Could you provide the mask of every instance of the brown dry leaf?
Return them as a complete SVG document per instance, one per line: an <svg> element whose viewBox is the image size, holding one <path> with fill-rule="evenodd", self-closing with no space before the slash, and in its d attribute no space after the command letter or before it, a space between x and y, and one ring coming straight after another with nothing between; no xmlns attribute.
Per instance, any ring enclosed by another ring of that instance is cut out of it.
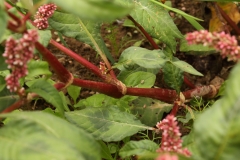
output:
<svg viewBox="0 0 240 160"><path fill-rule="evenodd" d="M214 31L218 32L223 31L227 31L225 30L231 31L232 29L231 27L227 25L227 23L221 15L221 14L216 8L214 5L208 7L210 8L212 13L212 17L210 21L209 27L209 31L213 32ZM218 2L217 4L221 7L224 12L237 24L240 20L240 14L237 5L235 3L227 2Z"/></svg>

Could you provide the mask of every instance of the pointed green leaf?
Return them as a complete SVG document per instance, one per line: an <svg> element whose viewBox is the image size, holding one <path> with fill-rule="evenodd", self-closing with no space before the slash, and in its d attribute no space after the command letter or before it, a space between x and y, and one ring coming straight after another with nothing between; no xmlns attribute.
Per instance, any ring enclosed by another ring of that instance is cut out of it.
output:
<svg viewBox="0 0 240 160"><path fill-rule="evenodd" d="M73 106L77 108L94 107L105 107L111 105L116 104L117 101L119 101L119 99L116 99L106 95L102 94L94 94L94 95L89 97L85 99L80 100L76 105Z"/></svg>
<svg viewBox="0 0 240 160"><path fill-rule="evenodd" d="M239 149L240 147L240 127L239 129L240 123L240 106L239 108L240 100L240 82L239 84L240 78L240 63L238 63L233 69L230 74L228 82L226 85L224 97L213 104L215 105L208 109L196 119L194 126L195 135L194 136L196 145L203 160L208 160L213 159L218 160L235 159L239 159L240 155Z"/></svg>
<svg viewBox="0 0 240 160"><path fill-rule="evenodd" d="M176 49L176 38L182 38L182 35L174 23L167 10L160 6L155 4L154 2L143 0L133 0L135 1L128 0L124 0L126 1L122 1L122 3L131 5L133 2L135 7L134 10L129 14L141 25L142 25L145 30L154 38L158 39L162 41L175 53Z"/></svg>
<svg viewBox="0 0 240 160"><path fill-rule="evenodd" d="M39 38L39 40L38 40L42 45L46 47L46 45L47 47L49 43L51 38L52 38L52 35L50 30L38 30Z"/></svg>
<svg viewBox="0 0 240 160"><path fill-rule="evenodd" d="M131 11L132 7L130 6L126 7L128 6L121 5L115 1L97 0L71 0L66 3L66 1L64 0L49 0L49 1L57 4L57 5L70 13L72 13L80 17L81 18L96 21L104 21L115 20L116 18L120 18L126 15Z"/></svg>
<svg viewBox="0 0 240 160"><path fill-rule="evenodd" d="M0 143L1 151L0 158L1 160L18 159L30 160L57 159L82 160L89 159L100 160L99 146L95 140L87 133L79 128L76 127L65 120L51 114L42 112L12 112L14 113L0 115L0 117L9 117L8 123L0 129Z"/></svg>
<svg viewBox="0 0 240 160"><path fill-rule="evenodd" d="M180 89L182 85L184 77L183 75L183 71L175 66L170 62L166 62L163 68L163 74L164 82L170 87L176 90L178 94L180 93Z"/></svg>
<svg viewBox="0 0 240 160"><path fill-rule="evenodd" d="M135 72L127 76L125 80L122 82L127 86L142 88L151 88L154 84L156 79L156 75L155 75L152 73L140 71L136 72Z"/></svg>
<svg viewBox="0 0 240 160"><path fill-rule="evenodd" d="M139 156L151 153L156 153L156 151L159 147L160 146L152 141L148 140L142 140L140 141L131 141L125 144L123 148L120 149L119 154L122 158L125 158L130 156L135 155Z"/></svg>
<svg viewBox="0 0 240 160"><path fill-rule="evenodd" d="M37 76L44 75L48 76L48 77L52 75L52 72L50 72L48 63L45 61L36 61L32 60L28 62L28 76L27 74L26 79L35 78Z"/></svg>
<svg viewBox="0 0 240 160"><path fill-rule="evenodd" d="M102 141L98 141L99 145L100 143L101 149L101 157L107 160L114 160L107 145Z"/></svg>
<svg viewBox="0 0 240 160"><path fill-rule="evenodd" d="M67 119L67 120L74 124L75 124L79 127L84 129L90 133L98 140L102 140L107 142L112 141L119 141L128 136L130 136L138 132L138 131L142 131L147 129L151 129L151 128L144 125L131 114L125 112L121 112L117 107L105 107L99 108L89 107L82 110L70 112L66 112L65 115Z"/></svg>
<svg viewBox="0 0 240 160"><path fill-rule="evenodd" d="M76 101L80 94L81 87L77 86L76 86L71 85L67 87L68 94L70 95L74 102L75 105L76 103Z"/></svg>
<svg viewBox="0 0 240 160"><path fill-rule="evenodd" d="M13 93L12 93L5 87L4 89L0 91L0 112L4 110L5 109L19 100L19 96L17 94Z"/></svg>
<svg viewBox="0 0 240 160"><path fill-rule="evenodd" d="M162 118L164 113L168 113L172 108L172 104L168 104L157 100L154 100L150 98L139 97L139 98L133 101L132 104L131 113L139 118L143 124L150 126L155 126Z"/></svg>
<svg viewBox="0 0 240 160"><path fill-rule="evenodd" d="M192 67L192 66L185 62L178 59L179 58L174 58L172 62L171 63L182 70L183 71L194 75L203 76L202 74Z"/></svg>
<svg viewBox="0 0 240 160"><path fill-rule="evenodd" d="M70 14L59 12L55 12L53 16L49 19L49 23L52 28L58 31L62 34L68 37L71 37L88 44L96 50L98 54L106 54L110 61L114 62L114 61L105 44L105 43L102 38L100 32L101 23L97 23L92 21L84 20L82 20L78 17Z"/></svg>
<svg viewBox="0 0 240 160"><path fill-rule="evenodd" d="M130 47L123 51L119 59L119 62L114 65L114 67L118 68L121 70L135 65L136 64L142 67L147 68L156 69L156 68L160 69L164 64L166 61L165 59L166 57L163 52L164 51L158 50L149 50L144 48L136 47Z"/></svg>
<svg viewBox="0 0 240 160"><path fill-rule="evenodd" d="M43 98L49 103L51 104L59 110L61 114L63 114L64 108L64 106L60 95L57 89L46 80L42 79L38 79L34 84L30 86L30 87L27 91L29 92L33 92L37 94Z"/></svg>

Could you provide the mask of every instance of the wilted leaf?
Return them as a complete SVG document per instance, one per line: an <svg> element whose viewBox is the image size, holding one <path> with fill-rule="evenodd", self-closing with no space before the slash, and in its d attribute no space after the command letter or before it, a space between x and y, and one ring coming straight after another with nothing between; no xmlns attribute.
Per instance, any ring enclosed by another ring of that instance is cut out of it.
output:
<svg viewBox="0 0 240 160"><path fill-rule="evenodd" d="M225 31L227 29L232 30L232 28L227 26L227 23L221 15L221 14L218 9L217 11L215 6L210 6L211 11L212 15L212 17L209 24L209 31L213 32L214 31L218 32L223 31ZM221 7L224 12L228 15L231 20L237 24L240 20L240 14L238 8L238 6L234 3L228 2L218 2L219 7Z"/></svg>
<svg viewBox="0 0 240 160"><path fill-rule="evenodd" d="M98 140L102 140L107 142L112 141L119 141L128 136L130 136L138 132L138 131L142 131L147 129L151 129L151 127L148 127L144 125L138 120L137 120L135 116L129 113L124 112L120 111L117 107L97 107L99 108L92 107L88 107L86 108L78 111L68 112L65 113L67 120L81 128L85 129L85 130L91 134Z"/></svg>

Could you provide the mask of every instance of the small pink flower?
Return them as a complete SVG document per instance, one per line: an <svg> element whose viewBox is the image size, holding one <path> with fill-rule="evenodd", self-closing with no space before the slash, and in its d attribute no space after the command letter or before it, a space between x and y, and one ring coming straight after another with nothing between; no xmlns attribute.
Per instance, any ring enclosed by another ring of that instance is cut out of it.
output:
<svg viewBox="0 0 240 160"><path fill-rule="evenodd" d="M156 127L162 131L162 136L161 145L157 152L174 152L182 154L188 157L192 154L187 150L189 149L183 149L182 147L182 143L181 134L177 125L176 117L175 117L172 115L168 115L166 118L161 121L157 123Z"/></svg>
<svg viewBox="0 0 240 160"><path fill-rule="evenodd" d="M22 88L21 88L19 83L19 79L27 75L28 73L27 66L27 62L33 57L34 45L38 38L38 34L36 30L28 30L27 33L24 33L22 38L18 40L16 40L11 37L6 41L5 51L2 56L6 58L5 62L8 64L8 68L11 69L11 74L7 76L6 75L5 81L6 79L7 88L12 92L16 92L21 90L22 93Z"/></svg>
<svg viewBox="0 0 240 160"><path fill-rule="evenodd" d="M172 155L165 153L167 154L160 155L154 160L178 160L178 156L174 155Z"/></svg>
<svg viewBox="0 0 240 160"><path fill-rule="evenodd" d="M229 36L231 35L227 34L224 32L219 33L215 32L212 33L205 30L200 30L202 31L197 31L190 33L189 32L186 36L186 40L187 40L189 44L202 44L205 46L213 47L218 51L219 51L221 55L223 58L227 57L228 59L229 60L236 61L239 59L239 55L240 47L239 48L236 38L233 36Z"/></svg>
<svg viewBox="0 0 240 160"><path fill-rule="evenodd" d="M57 8L58 7L54 4L50 3L51 4L46 4L42 6L39 7L38 10L35 15L35 18L34 22L37 28L41 30L44 29L48 28L49 24L48 23L48 18L52 16L54 12Z"/></svg>

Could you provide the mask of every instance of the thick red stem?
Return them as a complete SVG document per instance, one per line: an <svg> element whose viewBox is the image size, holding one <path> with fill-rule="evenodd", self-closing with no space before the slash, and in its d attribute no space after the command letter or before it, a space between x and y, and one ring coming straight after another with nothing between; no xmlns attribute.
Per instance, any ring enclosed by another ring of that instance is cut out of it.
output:
<svg viewBox="0 0 240 160"><path fill-rule="evenodd" d="M41 44L38 42L36 42L35 45L36 49L40 52L43 57L49 64L57 75L60 80L61 81L65 83L68 83L69 81L72 77L71 73L65 68L51 52Z"/></svg>
<svg viewBox="0 0 240 160"><path fill-rule="evenodd" d="M190 81L185 75L184 77L184 82L187 86L191 88L192 89L197 87L191 82Z"/></svg>
<svg viewBox="0 0 240 160"><path fill-rule="evenodd" d="M102 78L103 79L104 79L101 72L99 68L79 55L71 50L65 47L52 39L51 38L50 43L63 52L67 55L71 57L84 66L97 75L97 76Z"/></svg>

